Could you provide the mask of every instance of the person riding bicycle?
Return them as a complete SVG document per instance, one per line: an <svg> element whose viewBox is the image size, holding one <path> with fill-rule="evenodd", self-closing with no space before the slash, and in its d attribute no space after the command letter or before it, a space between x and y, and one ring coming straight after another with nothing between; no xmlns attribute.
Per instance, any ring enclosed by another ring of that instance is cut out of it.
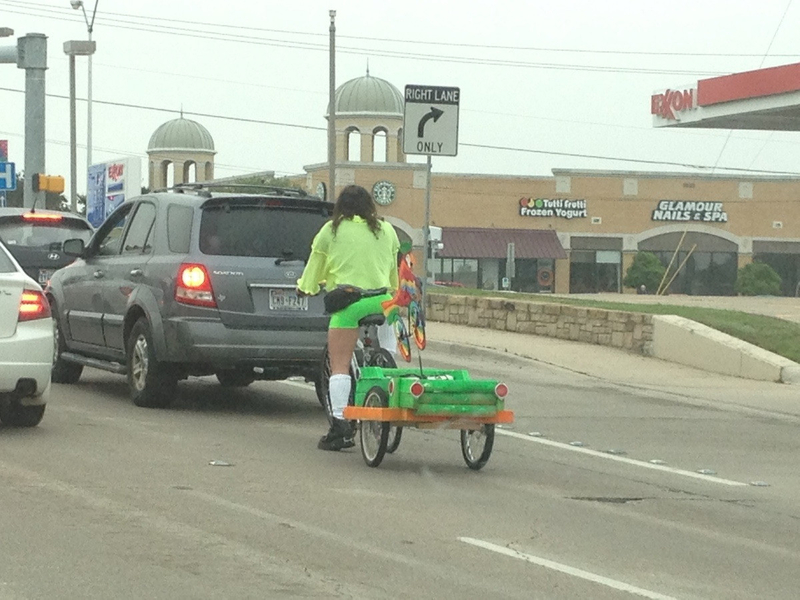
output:
<svg viewBox="0 0 800 600"><path fill-rule="evenodd" d="M331 419L329 431L318 441L318 448L333 451L354 446L352 426L342 416L351 393L350 360L359 336L359 320L368 315L383 313L381 303L390 299L398 284L397 256L400 246L398 236L392 225L378 217L376 205L369 192L361 186L349 185L342 190L335 204L331 220L325 223L313 240L309 259L297 284L298 295L317 295L320 291L320 283L324 281L328 294L326 298L326 311L331 313L328 334L328 349L331 371L328 403ZM370 290L369 296L361 293L366 290Z"/></svg>

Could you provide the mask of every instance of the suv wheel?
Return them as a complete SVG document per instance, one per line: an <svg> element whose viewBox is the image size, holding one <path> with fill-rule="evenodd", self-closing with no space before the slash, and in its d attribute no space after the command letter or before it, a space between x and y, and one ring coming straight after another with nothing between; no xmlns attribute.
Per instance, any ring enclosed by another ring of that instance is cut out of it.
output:
<svg viewBox="0 0 800 600"><path fill-rule="evenodd" d="M141 318L134 324L127 341L126 353L129 389L131 397L135 405L142 407L155 408L162 408L167 407L176 390L178 378L167 365L161 363L156 359L149 322L145 318Z"/></svg>
<svg viewBox="0 0 800 600"><path fill-rule="evenodd" d="M60 325L57 310L54 302L50 304L54 322L54 343L55 347L53 364L51 372L51 378L54 383L69 384L75 384L79 379L83 370L83 365L69 362L61 359L61 354L67 350L64 334Z"/></svg>
<svg viewBox="0 0 800 600"><path fill-rule="evenodd" d="M16 427L36 427L41 421L45 411L45 405L24 406L16 402L11 402L0 408L0 421L6 425Z"/></svg>
<svg viewBox="0 0 800 600"><path fill-rule="evenodd" d="M236 370L225 370L216 373L216 377L221 385L224 387L248 387L256 378L246 371Z"/></svg>

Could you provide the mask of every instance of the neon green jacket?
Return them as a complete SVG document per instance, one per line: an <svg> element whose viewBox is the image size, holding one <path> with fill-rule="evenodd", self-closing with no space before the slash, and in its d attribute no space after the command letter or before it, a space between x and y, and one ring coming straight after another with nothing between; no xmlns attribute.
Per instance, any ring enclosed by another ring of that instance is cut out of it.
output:
<svg viewBox="0 0 800 600"><path fill-rule="evenodd" d="M358 216L341 221L335 236L332 229L332 221L328 222L322 227L313 240L311 254L297 286L301 291L313 295L320 292L320 282L324 282L329 291L342 284L352 285L365 289L376 289L386 287L391 292L398 288L397 256L399 249L399 241L395 230L387 221L381 221L382 230L377 237L370 230L365 220Z"/></svg>

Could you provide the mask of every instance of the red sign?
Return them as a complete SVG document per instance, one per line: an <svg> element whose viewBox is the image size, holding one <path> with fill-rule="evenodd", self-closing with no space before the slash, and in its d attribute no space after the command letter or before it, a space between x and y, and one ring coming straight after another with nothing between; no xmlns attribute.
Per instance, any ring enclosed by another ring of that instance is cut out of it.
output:
<svg viewBox="0 0 800 600"><path fill-rule="evenodd" d="M124 164L116 163L108 166L108 176L110 180L114 181L118 181L123 176L124 172Z"/></svg>
<svg viewBox="0 0 800 600"><path fill-rule="evenodd" d="M6 161L8 158L8 141L6 140L0 140L0 161Z"/></svg>
<svg viewBox="0 0 800 600"><path fill-rule="evenodd" d="M697 96L696 89L693 88L681 91L677 90L667 90L662 94L655 94L651 96L651 114L656 115L669 120L678 120L677 113L693 109L697 107Z"/></svg>

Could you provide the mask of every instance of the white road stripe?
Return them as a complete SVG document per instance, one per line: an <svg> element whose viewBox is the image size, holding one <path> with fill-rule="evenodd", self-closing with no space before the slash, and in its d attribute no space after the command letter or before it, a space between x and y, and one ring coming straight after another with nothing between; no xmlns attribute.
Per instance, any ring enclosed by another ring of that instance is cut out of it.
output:
<svg viewBox="0 0 800 600"><path fill-rule="evenodd" d="M304 382L288 380L278 380L277 383L281 383L298 387L308 390L309 389L314 389L314 384L309 382Z"/></svg>
<svg viewBox="0 0 800 600"><path fill-rule="evenodd" d="M645 468L693 478L713 483L731 486L747 486L747 483L740 482L671 467L637 460L577 446L572 446L568 444L554 441L539 437L535 437L501 429L496 429L496 433L535 443L572 451L605 459Z"/></svg>
<svg viewBox="0 0 800 600"><path fill-rule="evenodd" d="M654 600L677 600L673 597L636 587L629 584L546 559L521 552L488 542L468 537L458 537L459 541L504 555L522 560L556 571L606 586L611 588Z"/></svg>

